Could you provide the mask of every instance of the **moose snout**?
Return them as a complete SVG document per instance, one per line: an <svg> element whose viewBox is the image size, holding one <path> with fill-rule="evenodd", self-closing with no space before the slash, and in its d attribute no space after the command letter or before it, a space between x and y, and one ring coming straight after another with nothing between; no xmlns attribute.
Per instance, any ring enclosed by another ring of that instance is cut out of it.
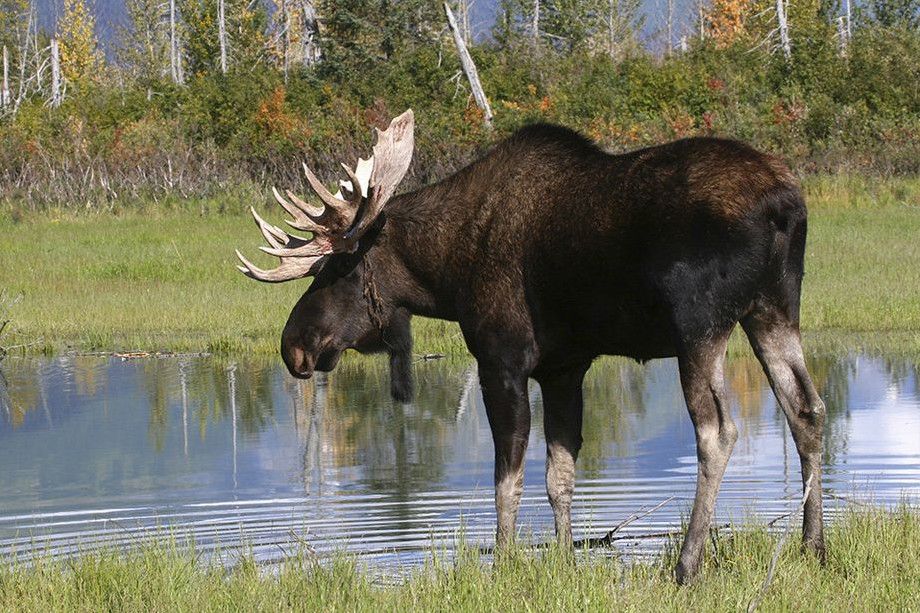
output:
<svg viewBox="0 0 920 613"><path fill-rule="evenodd" d="M308 379L312 376L314 367L312 358L306 352L300 344L294 341L285 335L282 339L281 353L283 360L291 375L297 378L304 379Z"/></svg>

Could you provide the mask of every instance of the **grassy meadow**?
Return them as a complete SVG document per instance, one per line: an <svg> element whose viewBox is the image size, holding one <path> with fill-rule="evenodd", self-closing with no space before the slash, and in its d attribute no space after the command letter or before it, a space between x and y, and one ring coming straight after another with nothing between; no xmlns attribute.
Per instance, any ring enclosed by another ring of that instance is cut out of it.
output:
<svg viewBox="0 0 920 613"><path fill-rule="evenodd" d="M713 538L701 577L689 587L678 587L671 578L674 552L670 546L653 564L624 564L608 557L591 556L574 564L564 552L553 549L540 553L523 548L504 554L494 565L485 563L475 551L462 551L451 561L436 553L429 565L411 572L408 580L383 588L374 582L355 559L343 557L320 564L305 551L286 562L277 573L263 571L254 560L245 559L231 571L195 563L194 553L167 541L124 555L108 552L91 554L67 563L44 561L32 567L0 566L0 609L15 611L267 611L292 610L331 611L497 611L518 610L541 611L742 611L762 592L759 611L916 610L920 607L916 580L920 575L920 513L905 506L893 512L851 511L828 528L828 560L823 569L814 557L801 553L796 536L788 539L781 553L772 582L761 590L777 541L761 527L742 528Z"/></svg>
<svg viewBox="0 0 920 613"><path fill-rule="evenodd" d="M22 296L9 314L11 320L1 344L30 353L119 350L275 353L281 328L305 283L268 285L247 280L235 270L235 247L269 265L271 259L256 252L261 239L247 211L252 195L238 195L225 201L198 201L120 211L23 213L21 209L0 210L0 285L8 296ZM918 350L920 341L920 178L873 179L855 176L816 176L805 180L811 218L802 317L807 339L814 347L831 347L842 342L848 347ZM417 352L462 353L465 349L456 325L427 320L416 322ZM262 201L269 219L280 220L282 212L265 194Z"/></svg>

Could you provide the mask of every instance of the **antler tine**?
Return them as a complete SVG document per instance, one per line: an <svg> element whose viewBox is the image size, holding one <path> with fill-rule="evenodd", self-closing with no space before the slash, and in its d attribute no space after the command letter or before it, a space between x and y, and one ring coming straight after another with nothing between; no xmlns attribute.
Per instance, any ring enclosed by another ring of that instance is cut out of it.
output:
<svg viewBox="0 0 920 613"><path fill-rule="evenodd" d="M351 197L348 199L356 211L363 200L363 186L356 174L348 165L341 163L342 168L344 169L351 183Z"/></svg>
<svg viewBox="0 0 920 613"><path fill-rule="evenodd" d="M236 267L248 277L264 282L277 283L313 275L317 272L324 257L310 258L282 258L281 265L271 270L264 270L249 262L237 249L236 254L243 265Z"/></svg>
<svg viewBox="0 0 920 613"><path fill-rule="evenodd" d="M288 189L286 191L287 196L295 202L292 204L282 197L277 188L273 186L272 191L277 202L296 220L301 220L307 215L312 215L318 218L322 213L324 208L313 206L295 197Z"/></svg>
<svg viewBox="0 0 920 613"><path fill-rule="evenodd" d="M304 257L311 258L330 254L334 252L331 244L328 240L320 238L316 238L310 241L305 241L301 244L286 246L276 246L272 248L262 246L258 248L268 254L280 257Z"/></svg>
<svg viewBox="0 0 920 613"><path fill-rule="evenodd" d="M328 207L332 209L341 217L346 218L350 216L349 203L337 198L327 190L305 163L303 163L303 168L307 179L312 189ZM312 216L316 222L315 216Z"/></svg>
<svg viewBox="0 0 920 613"><path fill-rule="evenodd" d="M259 216L254 207L250 207L250 211L256 222L263 236L269 244L276 248L280 248L288 242L288 235L278 228L266 222Z"/></svg>
<svg viewBox="0 0 920 613"><path fill-rule="evenodd" d="M294 218L294 220L284 220L287 224L296 229L313 233L314 235L329 232L326 227L316 222L311 217L303 213L313 214L317 217L322 216L323 209L312 206L299 198L289 190L285 190L286 195L294 202L293 206L278 194L274 187L273 189L276 198L279 202Z"/></svg>

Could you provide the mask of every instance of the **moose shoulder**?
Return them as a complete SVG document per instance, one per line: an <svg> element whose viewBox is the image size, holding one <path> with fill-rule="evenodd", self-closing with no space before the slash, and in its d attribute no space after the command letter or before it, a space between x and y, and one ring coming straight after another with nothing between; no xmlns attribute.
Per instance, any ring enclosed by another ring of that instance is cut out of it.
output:
<svg viewBox="0 0 920 613"><path fill-rule="evenodd" d="M523 464L530 425L527 380L534 377L542 387L547 451L546 484L560 542L572 543L570 509L574 485L574 466L581 444L583 378L594 357L610 353L645 360L676 355L687 406L696 431L699 468L695 501L675 575L683 583L697 574L722 477L737 435L724 389L723 366L728 336L740 321L787 418L800 455L803 481L811 483L802 527L805 545L824 556L820 476L824 406L807 373L799 339L799 303L806 235L806 210L800 191L787 169L777 160L735 141L707 138L688 139L621 155L610 155L570 129L540 124L518 131L468 167L438 183L413 192L393 195L409 166L413 145L413 114L408 110L379 135L370 161L360 160L337 195L331 194L305 166L308 181L325 206L312 206L289 193L275 197L294 218L287 223L313 235L310 239L293 236L253 215L281 266L266 272L241 257L243 273L259 280L276 282L312 275L315 279L292 311L282 335L281 353L291 373L297 378L332 369L345 349L390 354L392 395L400 400L411 396L409 319L414 314L458 321L470 351L476 357L494 445L498 545L513 538L523 479Z"/></svg>

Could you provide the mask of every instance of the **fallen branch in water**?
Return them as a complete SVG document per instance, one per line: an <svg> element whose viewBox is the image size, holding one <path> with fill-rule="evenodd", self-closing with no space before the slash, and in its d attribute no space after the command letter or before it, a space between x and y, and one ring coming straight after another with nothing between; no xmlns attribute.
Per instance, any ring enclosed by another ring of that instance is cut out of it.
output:
<svg viewBox="0 0 920 613"><path fill-rule="evenodd" d="M622 529L637 520L647 516L656 511L668 503L675 499L675 496L670 496L652 508L635 513L618 524L605 535L602 537L585 539L572 543L575 548L587 548L610 547L615 540L626 540L613 538Z"/></svg>
<svg viewBox="0 0 920 613"><path fill-rule="evenodd" d="M795 519L803 510L811 491L812 475L810 475L806 482L802 499L795 512L790 513L786 528L782 536L776 544L770 563L768 567L768 571L759 592L751 601L747 609L748 613L753 613L761 603L773 579L775 568L782 550L791 532L793 523Z"/></svg>

